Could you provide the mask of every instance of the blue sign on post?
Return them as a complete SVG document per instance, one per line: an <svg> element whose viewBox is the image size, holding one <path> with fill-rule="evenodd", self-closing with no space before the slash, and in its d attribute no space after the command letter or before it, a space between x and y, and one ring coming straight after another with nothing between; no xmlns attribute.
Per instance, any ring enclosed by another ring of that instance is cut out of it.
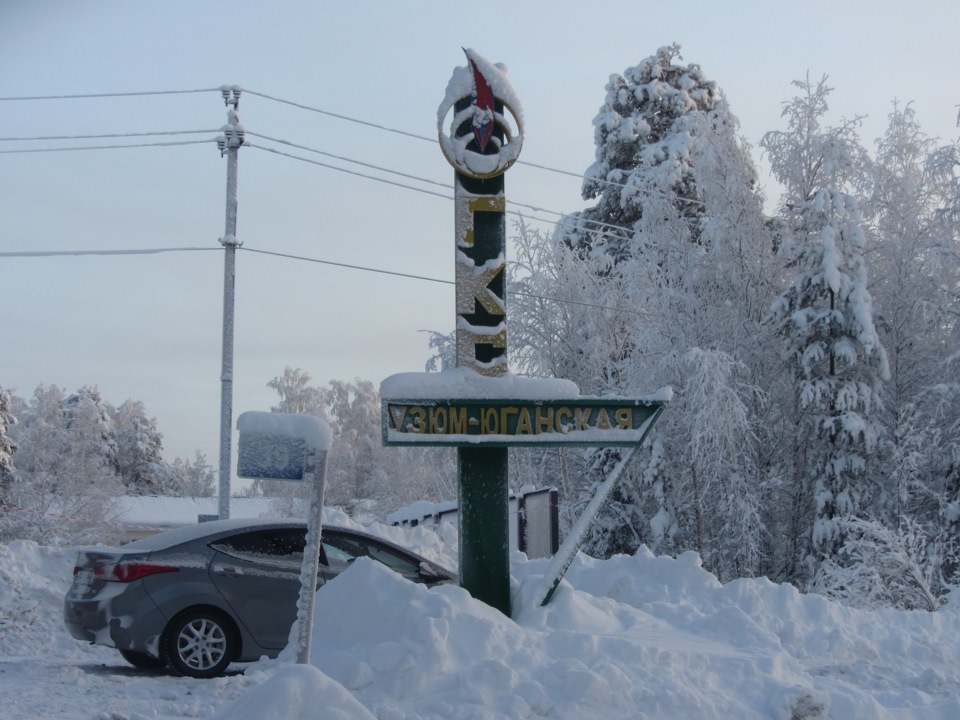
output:
<svg viewBox="0 0 960 720"><path fill-rule="evenodd" d="M306 457L306 446L302 438L279 435L265 435L257 433L245 433L241 431L238 450L238 476L245 478L302 481L304 477L304 472Z"/></svg>

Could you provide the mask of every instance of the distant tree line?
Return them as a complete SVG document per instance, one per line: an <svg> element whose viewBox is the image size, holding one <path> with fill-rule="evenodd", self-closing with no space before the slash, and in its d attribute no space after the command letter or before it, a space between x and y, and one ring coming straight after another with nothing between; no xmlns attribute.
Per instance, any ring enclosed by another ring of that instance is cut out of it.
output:
<svg viewBox="0 0 960 720"><path fill-rule="evenodd" d="M43 542L74 542L99 541L110 535L118 495L147 495L208 496L213 494L215 473L200 451L190 460L177 458L170 464L162 458L162 437L154 418L149 417L141 401L128 400L116 408L104 400L96 387L85 387L70 395L58 387L41 385L28 400L0 387L0 539L27 538Z"/></svg>
<svg viewBox="0 0 960 720"><path fill-rule="evenodd" d="M40 385L28 401L0 387L0 541L21 537L47 543L103 542L118 534L122 526L116 523L116 499L124 495L212 496L216 490L217 473L200 450L189 460L178 458L168 464L163 458L162 434L140 401L128 400L116 408L104 399L96 387L85 387L70 395L58 387ZM328 422L336 435L328 463L326 501L359 518L381 518L391 511L415 501L447 499L456 493L455 457L448 451L381 447L379 393L370 381L332 381L323 387L313 386L306 371L289 368L266 384L277 392L279 401L272 411L315 415ZM278 513L295 516L303 512L309 489L302 483L256 480L246 493L274 497Z"/></svg>

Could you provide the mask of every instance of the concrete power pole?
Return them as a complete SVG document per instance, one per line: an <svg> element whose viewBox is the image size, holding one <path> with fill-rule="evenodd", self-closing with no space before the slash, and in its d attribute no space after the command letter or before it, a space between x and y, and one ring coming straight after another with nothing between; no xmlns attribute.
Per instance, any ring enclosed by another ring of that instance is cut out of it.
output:
<svg viewBox="0 0 960 720"><path fill-rule="evenodd" d="M244 140L245 130L239 123L238 108L241 91L240 86L222 86L221 93L227 108L228 123L221 130L223 134L216 139L221 155L227 154L226 213L224 237L220 241L225 250L222 346L220 437L219 460L219 495L218 512L221 519L230 518L232 430L234 324L235 266L236 249L241 245L236 237L237 213L237 187L238 151Z"/></svg>

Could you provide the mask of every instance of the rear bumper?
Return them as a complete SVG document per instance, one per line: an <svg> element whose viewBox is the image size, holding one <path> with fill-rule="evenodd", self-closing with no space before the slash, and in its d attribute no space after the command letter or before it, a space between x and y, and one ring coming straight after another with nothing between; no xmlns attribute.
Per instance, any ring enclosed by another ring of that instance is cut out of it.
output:
<svg viewBox="0 0 960 720"><path fill-rule="evenodd" d="M80 598L68 593L64 601L64 624L71 636L79 640L120 649L142 652L159 657L159 641L167 620L139 582L130 585L124 586L123 591L111 597L104 597L103 592L92 598Z"/></svg>

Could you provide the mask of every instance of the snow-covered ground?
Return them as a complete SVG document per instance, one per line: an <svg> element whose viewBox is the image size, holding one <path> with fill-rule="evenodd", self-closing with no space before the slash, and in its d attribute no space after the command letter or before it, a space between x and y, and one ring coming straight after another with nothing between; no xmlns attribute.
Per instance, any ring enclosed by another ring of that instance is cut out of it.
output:
<svg viewBox="0 0 960 720"><path fill-rule="evenodd" d="M0 546L0 719L131 720L182 718L249 720L473 718L770 718L774 720L921 718L931 720L960 718L960 613L950 607L938 613L855 610L763 580L742 580L723 585L702 569L694 553L673 560L642 553L601 562L579 555L548 608L526 606L548 561L514 558L516 620L511 620L452 586L426 590L363 558L318 593L311 666L296 666L288 656L234 668L234 675L205 682L132 669L110 648L88 646L72 639L62 627L61 606L76 552L19 541ZM379 528L384 534L449 564L450 543L425 529Z"/></svg>

